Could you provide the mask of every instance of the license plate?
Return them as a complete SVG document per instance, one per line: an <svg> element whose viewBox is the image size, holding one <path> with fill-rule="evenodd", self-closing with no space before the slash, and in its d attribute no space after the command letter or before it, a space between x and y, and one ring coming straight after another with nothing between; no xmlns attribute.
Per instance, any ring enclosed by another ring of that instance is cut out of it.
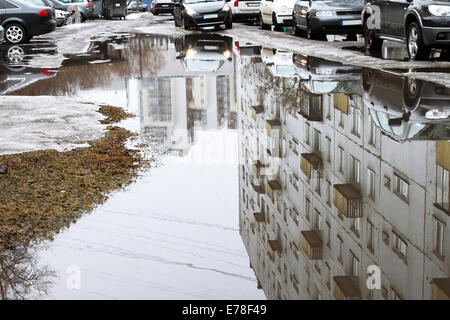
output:
<svg viewBox="0 0 450 320"><path fill-rule="evenodd" d="M115 5L116 7L120 7L120 3L116 3Z"/></svg>
<svg viewBox="0 0 450 320"><path fill-rule="evenodd" d="M342 26L351 25L362 25L362 21L360 20L344 20L340 22Z"/></svg>
<svg viewBox="0 0 450 320"><path fill-rule="evenodd" d="M208 15L203 15L203 19L207 19L218 18L218 14L212 14Z"/></svg>
<svg viewBox="0 0 450 320"><path fill-rule="evenodd" d="M203 46L203 49L206 50L217 50L220 48L217 46L212 46L207 45Z"/></svg>

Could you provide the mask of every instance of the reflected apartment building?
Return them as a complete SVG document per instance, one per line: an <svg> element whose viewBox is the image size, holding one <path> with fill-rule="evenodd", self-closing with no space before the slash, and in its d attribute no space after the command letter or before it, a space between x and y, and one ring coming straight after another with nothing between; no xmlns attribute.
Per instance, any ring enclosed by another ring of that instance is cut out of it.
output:
<svg viewBox="0 0 450 320"><path fill-rule="evenodd" d="M166 60L159 71L157 76L145 76L138 79L133 94L137 95L141 119L141 128L152 133L154 141L170 149L172 153L181 156L185 156L196 140L196 130L224 128L234 129L236 125L236 111L234 69L234 61L226 61L218 72L198 72L187 70L183 59L176 58L179 53L175 50L174 39L167 37L159 37L149 44L162 51Z"/></svg>
<svg viewBox="0 0 450 320"><path fill-rule="evenodd" d="M241 92L239 99L239 154L240 232L249 255L250 265L258 280L258 288L262 289L268 299L448 299L450 295L450 222L449 191L450 141L421 140L397 141L382 133L364 102L361 90L353 90L354 86L341 86L342 90L317 93L297 79L281 79L272 75L262 63L252 63L244 58L239 72ZM368 266L380 267L381 280L378 288L368 289ZM291 98L283 97L282 92L290 92ZM270 85L260 79L267 79Z"/></svg>

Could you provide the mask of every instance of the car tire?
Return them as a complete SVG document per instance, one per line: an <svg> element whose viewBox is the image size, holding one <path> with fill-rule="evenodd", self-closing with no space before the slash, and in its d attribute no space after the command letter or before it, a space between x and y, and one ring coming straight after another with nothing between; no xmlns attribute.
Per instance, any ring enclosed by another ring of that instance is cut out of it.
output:
<svg viewBox="0 0 450 320"><path fill-rule="evenodd" d="M407 49L410 60L424 60L428 58L431 52L431 48L423 44L423 42L421 30L417 22L413 21L408 27L407 36Z"/></svg>
<svg viewBox="0 0 450 320"><path fill-rule="evenodd" d="M272 21L274 26L274 30L277 31L282 31L282 27L279 24L276 17L275 13L273 13L272 17Z"/></svg>
<svg viewBox="0 0 450 320"><path fill-rule="evenodd" d="M307 25L306 36L308 39L315 40L323 40L323 38L325 38L323 34L315 33L313 33L310 21L308 18Z"/></svg>
<svg viewBox="0 0 450 320"><path fill-rule="evenodd" d="M297 27L299 26L295 25L294 28L294 32L295 36L299 37L303 37L304 35L304 31L301 29Z"/></svg>
<svg viewBox="0 0 450 320"><path fill-rule="evenodd" d="M365 19L363 25L363 30L364 42L366 49L371 50L379 50L383 44L383 40L376 37L376 36L373 30L368 28L366 24L367 19Z"/></svg>
<svg viewBox="0 0 450 320"><path fill-rule="evenodd" d="M270 26L264 23L263 18L261 13L260 12L260 17L259 17L261 29L264 30L270 30Z"/></svg>
<svg viewBox="0 0 450 320"><path fill-rule="evenodd" d="M27 34L25 29L21 24L17 23L11 23L6 26L4 32L5 36L5 40L9 43L14 44L20 44L24 43L28 41Z"/></svg>
<svg viewBox="0 0 450 320"><path fill-rule="evenodd" d="M403 83L403 102L405 107L409 110L413 110L416 106L421 96L422 87L422 83L421 80L412 78L407 78Z"/></svg>
<svg viewBox="0 0 450 320"><path fill-rule="evenodd" d="M226 29L232 29L232 22L230 18L230 21L226 23L225 24Z"/></svg>

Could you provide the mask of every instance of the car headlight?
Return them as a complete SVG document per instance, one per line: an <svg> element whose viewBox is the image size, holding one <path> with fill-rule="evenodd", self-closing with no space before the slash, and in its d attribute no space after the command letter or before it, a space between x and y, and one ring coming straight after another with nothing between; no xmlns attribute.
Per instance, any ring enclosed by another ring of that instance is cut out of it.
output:
<svg viewBox="0 0 450 320"><path fill-rule="evenodd" d="M430 119L445 119L449 117L450 116L450 112L449 110L445 110L433 109L428 111L427 111L425 115L425 118Z"/></svg>
<svg viewBox="0 0 450 320"><path fill-rule="evenodd" d="M450 16L450 6L440 5L432 5L428 6L428 9L432 15L439 16Z"/></svg>
<svg viewBox="0 0 450 320"><path fill-rule="evenodd" d="M196 11L189 7L186 9L186 14L190 15L191 16L195 15L196 13Z"/></svg>
<svg viewBox="0 0 450 320"><path fill-rule="evenodd" d="M227 50L223 51L223 54L226 59L230 58L231 57L231 53L230 50Z"/></svg>
<svg viewBox="0 0 450 320"><path fill-rule="evenodd" d="M230 11L230 8L226 3L222 9L224 11Z"/></svg>
<svg viewBox="0 0 450 320"><path fill-rule="evenodd" d="M317 17L330 17L334 15L333 12L334 11L317 11L316 14Z"/></svg>
<svg viewBox="0 0 450 320"><path fill-rule="evenodd" d="M191 58L196 55L197 51L194 49L190 48L186 50L186 58Z"/></svg>

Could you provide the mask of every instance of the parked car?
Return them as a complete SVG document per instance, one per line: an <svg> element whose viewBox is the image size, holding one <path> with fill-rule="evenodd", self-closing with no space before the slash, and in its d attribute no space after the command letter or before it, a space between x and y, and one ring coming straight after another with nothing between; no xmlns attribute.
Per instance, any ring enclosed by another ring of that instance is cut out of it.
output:
<svg viewBox="0 0 450 320"><path fill-rule="evenodd" d="M148 10L148 5L140 1L139 6L139 8L137 8L137 1L131 1L128 5L127 10L132 11L137 11L144 12Z"/></svg>
<svg viewBox="0 0 450 320"><path fill-rule="evenodd" d="M155 15L157 15L161 13L169 13L173 14L174 12L175 5L173 1L171 0L156 0L151 3L151 5L150 12Z"/></svg>
<svg viewBox="0 0 450 320"><path fill-rule="evenodd" d="M78 11L79 12L81 17L81 21L85 21L89 18L94 18L94 12L93 8L92 1L84 0L58 0L60 1L71 6L71 11L74 12Z"/></svg>
<svg viewBox="0 0 450 320"><path fill-rule="evenodd" d="M232 7L231 5L232 10L233 20L238 21L259 20L259 14L260 0L234 0Z"/></svg>
<svg viewBox="0 0 450 320"><path fill-rule="evenodd" d="M65 24L66 24L68 18L71 13L69 12L70 6L61 2L57 0L25 0L27 1L34 4L38 6L50 7L54 9L55 11L55 17L57 22L57 26L61 26Z"/></svg>
<svg viewBox="0 0 450 320"><path fill-rule="evenodd" d="M52 32L56 27L55 12L53 8L47 7L40 7L28 2L20 0L0 0L0 5L5 9L0 11L0 24L5 28L5 40L9 43L16 44L28 42L33 36Z"/></svg>
<svg viewBox="0 0 450 320"><path fill-rule="evenodd" d="M347 34L349 39L356 40L356 34L362 34L361 12L364 7L364 0L336 0L312 1L300 0L295 3L293 11L293 15L295 30L295 35L299 36L304 35L309 39L321 39L325 38L327 34Z"/></svg>
<svg viewBox="0 0 450 320"><path fill-rule="evenodd" d="M363 30L366 47L369 49L378 49L381 47L383 40L389 40L406 44L408 54L411 60L420 60L427 59L430 54L431 48L450 48L450 4L448 0L442 0L438 1L430 0L375 0L367 1L362 14L363 19Z"/></svg>
<svg viewBox="0 0 450 320"><path fill-rule="evenodd" d="M232 15L230 6L226 3L231 0L175 0L174 19L175 25L185 29L204 27L225 25L227 29L232 29Z"/></svg>
<svg viewBox="0 0 450 320"><path fill-rule="evenodd" d="M444 86L433 83L395 74L391 72L363 68L361 81L364 92L364 103L368 108L374 122L384 134L398 141L417 140L450 140L450 89Z"/></svg>
<svg viewBox="0 0 450 320"><path fill-rule="evenodd" d="M294 6L296 0L262 0L260 4L259 12L260 18L260 25L263 30L269 30L273 24L276 30L280 30L284 26L293 26L293 18L292 14Z"/></svg>

